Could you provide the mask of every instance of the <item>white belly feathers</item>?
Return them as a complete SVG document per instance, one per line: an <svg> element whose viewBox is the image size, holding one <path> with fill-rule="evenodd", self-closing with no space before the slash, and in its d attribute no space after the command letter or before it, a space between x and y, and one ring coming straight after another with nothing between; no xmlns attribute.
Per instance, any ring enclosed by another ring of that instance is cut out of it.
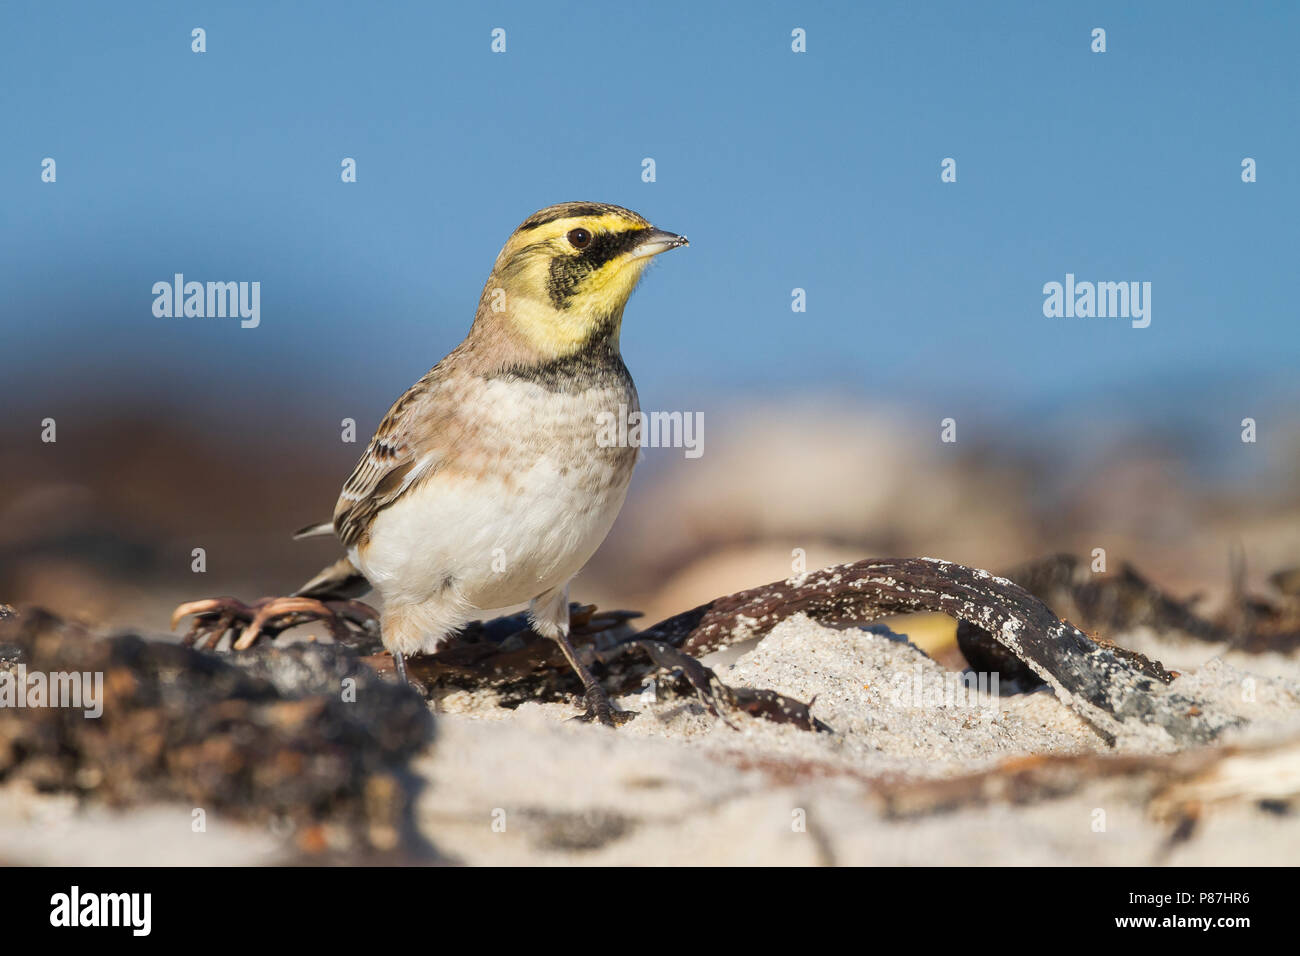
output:
<svg viewBox="0 0 1300 956"><path fill-rule="evenodd" d="M486 381L480 395L482 429L476 433L476 452L472 459L457 454L376 516L368 540L351 558L388 602L411 604L446 601L486 609L524 602L569 580L587 561L607 535L624 501L638 449L599 447L596 423L601 412L637 408L635 391L629 383L574 392L555 391L516 378Z"/></svg>

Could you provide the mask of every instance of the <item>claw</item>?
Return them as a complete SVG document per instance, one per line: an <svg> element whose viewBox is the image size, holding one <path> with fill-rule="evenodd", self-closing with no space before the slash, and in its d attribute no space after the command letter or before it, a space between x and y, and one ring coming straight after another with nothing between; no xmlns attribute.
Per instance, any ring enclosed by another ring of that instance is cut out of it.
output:
<svg viewBox="0 0 1300 956"><path fill-rule="evenodd" d="M637 716L637 712L620 710L613 706L604 690L597 684L592 684L584 694L586 709L584 713L571 719L586 723L597 722L606 727L618 727Z"/></svg>
<svg viewBox="0 0 1300 956"><path fill-rule="evenodd" d="M195 618L189 631L182 640L182 646L192 646L198 649L215 649L226 632L232 628L236 620L245 619L251 615L252 610L237 599L228 596L185 602L172 613L170 628L174 629L183 617L192 614Z"/></svg>
<svg viewBox="0 0 1300 956"><path fill-rule="evenodd" d="M200 650L215 650L226 632L234 625L234 615L228 612L219 616L214 624L206 624L197 619L183 642L186 646L193 646Z"/></svg>
<svg viewBox="0 0 1300 956"><path fill-rule="evenodd" d="M181 604L173 611L170 621L170 629L174 630L182 618L189 615L202 615L225 609L231 604L238 605L240 609L247 609L243 604L232 597L219 597L186 602Z"/></svg>
<svg viewBox="0 0 1300 956"><path fill-rule="evenodd" d="M313 598L295 597L283 597L270 600L258 608L252 620L232 646L234 650L245 650L252 646L261 635L267 622L282 614L307 613L333 623L333 614L323 603Z"/></svg>
<svg viewBox="0 0 1300 956"><path fill-rule="evenodd" d="M249 606L232 597L220 597L186 602L177 607L170 618L173 630L184 616L195 616L190 631L181 642L187 646L215 650L227 631L235 631L232 650L246 650L264 636L273 637L287 629L315 620L325 623L335 640L346 641L360 634L371 633L379 618L374 609L356 600L325 601L301 596L258 599Z"/></svg>
<svg viewBox="0 0 1300 956"><path fill-rule="evenodd" d="M639 714L635 711L626 711L611 707L593 709L590 705L583 714L575 716L569 719L580 722L585 723L597 722L604 726L616 728L631 720Z"/></svg>

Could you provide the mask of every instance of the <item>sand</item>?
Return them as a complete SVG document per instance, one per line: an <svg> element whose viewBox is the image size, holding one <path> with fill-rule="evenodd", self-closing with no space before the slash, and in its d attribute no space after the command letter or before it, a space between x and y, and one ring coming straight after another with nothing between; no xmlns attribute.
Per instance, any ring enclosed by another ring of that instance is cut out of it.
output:
<svg viewBox="0 0 1300 956"><path fill-rule="evenodd" d="M1160 642L1156 634L1131 635L1134 647L1184 669L1175 686L1245 719L1218 744L1239 750L1229 763L1215 762L1212 747L1169 757L1131 743L1113 749L1048 690L950 699L953 674L887 628L835 630L795 616L717 672L728 685L766 687L806 701L834 733L813 733L740 715L724 723L691 698L656 699L651 691L617 701L639 716L617 730L577 723L569 703L528 703L508 711L488 693L451 692L436 699L437 739L410 765L421 784L415 811L416 827L444 861L471 864L760 865L879 864L1294 864L1300 851L1300 663L1277 655L1264 659ZM189 807L153 807L118 814L10 786L0 788L0 844L5 862L256 864L294 859L283 833L216 820L194 835Z"/></svg>

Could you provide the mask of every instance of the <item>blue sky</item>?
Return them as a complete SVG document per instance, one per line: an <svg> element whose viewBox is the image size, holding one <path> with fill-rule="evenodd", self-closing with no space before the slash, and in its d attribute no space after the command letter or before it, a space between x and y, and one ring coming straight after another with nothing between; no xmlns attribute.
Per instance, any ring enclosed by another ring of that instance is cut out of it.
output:
<svg viewBox="0 0 1300 956"><path fill-rule="evenodd" d="M1296 290L1300 5L1278 4L634 4L245 3L9 3L0 14L0 352L20 358L0 382L0 405L25 397L63 409L118 393L273 417L289 402L373 425L389 402L463 337L494 254L515 225L540 206L571 199L619 202L693 241L655 264L628 309L622 344L648 407L691 408L722 396L827 387L1027 415L1119 403L1137 415L1172 415L1187 402L1222 404L1225 419L1289 384L1300 361ZM151 285L178 272L192 279L261 281L262 326L244 331L235 320L154 318ZM1120 319L1045 319L1041 286L1070 272L1082 279L1152 282L1152 326L1137 331ZM340 183L341 158L357 159L358 183ZM1107 53L1090 52L1091 28L1107 29ZM1241 159L1257 159L1258 183L1241 183ZM958 182L940 183L942 158L956 158ZM807 289L807 313L791 313L791 288ZM207 53L191 53L191 28L207 30ZM57 183L40 182L40 161L56 158ZM790 52L792 28L807 30L807 53ZM490 52L494 27L506 29L507 53ZM657 182L641 181L642 158L655 158Z"/></svg>

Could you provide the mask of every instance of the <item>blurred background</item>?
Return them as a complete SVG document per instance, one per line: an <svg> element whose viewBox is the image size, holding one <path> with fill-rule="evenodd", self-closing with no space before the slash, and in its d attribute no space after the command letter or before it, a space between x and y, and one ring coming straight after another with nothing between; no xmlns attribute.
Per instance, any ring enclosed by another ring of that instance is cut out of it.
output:
<svg viewBox="0 0 1300 956"><path fill-rule="evenodd" d="M649 271L626 313L622 348L646 409L704 413L703 456L648 448L616 530L579 580L574 599L642 608L654 620L718 595L790 575L799 548L808 567L871 556L927 554L997 570L1049 552L1105 550L1175 591L1223 594L1230 548L1241 546L1253 581L1300 560L1300 350L1295 289L1300 14L1294 4L1043 4L697 5L490 4L459 11L428 3L10 3L0 18L0 601L41 605L97 623L162 632L171 605L194 596L284 594L338 555L332 540L290 541L292 529L329 517L339 488L392 400L464 337L493 258L512 229L536 208L571 199L619 202L693 242ZM1079 280L1151 282L1151 327L1116 319L1044 318L1042 286L1073 272ZM247 330L234 318L155 318L152 285L178 273L190 280L261 282L261 324ZM942 419L956 419L956 443L940 442ZM341 441L342 419L356 419L357 444ZM1243 158L1257 161L1258 182L1242 183ZM957 182L940 182L942 160L956 160ZM344 158L356 160L356 183L340 181ZM1257 442L1241 441L1243 418L1257 422ZM1106 53L1091 52L1095 27L1106 29ZM793 29L806 30L806 53L791 51ZM807 312L791 311L793 289L805 289ZM202 547L207 572L193 573L191 551ZM56 421L57 442L42 442L43 420ZM43 159L56 160L56 181L42 182ZM205 30L206 53L192 52L194 28Z"/></svg>

